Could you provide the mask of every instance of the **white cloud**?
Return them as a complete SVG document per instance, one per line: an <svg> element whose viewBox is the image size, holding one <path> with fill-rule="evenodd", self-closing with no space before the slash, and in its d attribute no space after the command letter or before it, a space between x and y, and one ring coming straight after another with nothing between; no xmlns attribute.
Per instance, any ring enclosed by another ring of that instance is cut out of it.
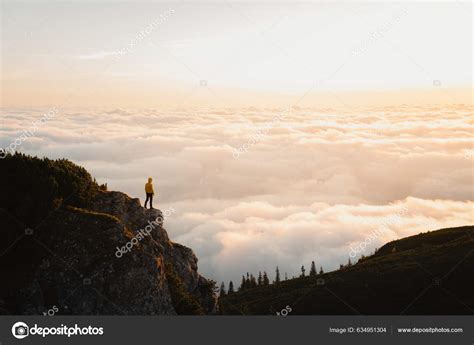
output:
<svg viewBox="0 0 474 345"><path fill-rule="evenodd" d="M276 265L291 276L296 274L303 263L308 267L312 259L327 270L347 261L351 245L362 242L384 218L397 213L403 205L408 211L400 220L367 248L367 253L388 241L427 230L473 223L473 159L464 153L473 147L472 107L456 105L443 107L413 107L366 109L321 109L299 108L285 118L281 126L272 130L237 159L232 156L232 150L245 144L262 125L270 122L283 109L217 109L195 111L155 109L65 109L20 147L21 151L41 156L66 157L85 167L101 182L107 182L109 187L142 198L143 184L148 176L154 177L156 191L156 206L164 209L172 205L178 212L166 221L166 227L172 240L188 245L196 252L202 273L216 280L236 280L246 271L268 270L271 276ZM42 109L3 109L0 146L5 146L42 113Z"/></svg>

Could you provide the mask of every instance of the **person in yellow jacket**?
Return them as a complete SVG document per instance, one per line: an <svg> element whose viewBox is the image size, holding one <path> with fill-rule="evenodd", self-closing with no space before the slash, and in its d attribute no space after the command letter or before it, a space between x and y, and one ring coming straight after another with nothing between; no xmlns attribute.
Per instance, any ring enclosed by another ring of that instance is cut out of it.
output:
<svg viewBox="0 0 474 345"><path fill-rule="evenodd" d="M150 201L150 209L153 209L152 203L153 201L154 191L151 176L150 178L149 176L148 181L145 185L146 199L144 206L146 209L148 201Z"/></svg>

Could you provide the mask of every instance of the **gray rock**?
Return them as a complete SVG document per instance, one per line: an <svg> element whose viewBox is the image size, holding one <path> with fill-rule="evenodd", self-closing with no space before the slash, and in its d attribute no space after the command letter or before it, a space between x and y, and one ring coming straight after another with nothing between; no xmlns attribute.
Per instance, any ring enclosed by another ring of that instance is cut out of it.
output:
<svg viewBox="0 0 474 345"><path fill-rule="evenodd" d="M191 249L179 244L171 242L162 223L155 225L147 236L144 230L150 223L163 215L160 210L147 210L142 207L139 201L119 192L100 192L88 210L68 206L55 212L34 236L45 249L45 259L49 264L38 264L29 283L21 291L22 297L17 308L21 314L41 314L55 305L59 310L58 314L92 315L176 315L175 303L167 275L167 268L172 267L174 276L178 277L187 293L198 301L205 313L213 313L216 303L216 296L212 289L214 283L198 274L197 258ZM126 244L135 242L133 246L119 257L116 256L117 248L125 248Z"/></svg>

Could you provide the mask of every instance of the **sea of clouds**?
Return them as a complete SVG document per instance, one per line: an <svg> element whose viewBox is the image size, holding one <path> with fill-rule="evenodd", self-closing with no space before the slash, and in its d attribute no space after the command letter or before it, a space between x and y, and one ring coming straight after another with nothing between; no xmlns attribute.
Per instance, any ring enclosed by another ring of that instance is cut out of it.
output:
<svg viewBox="0 0 474 345"><path fill-rule="evenodd" d="M229 108L193 110L82 108L57 108L55 115L35 128L34 134L16 142L18 151L51 158L67 158L88 169L100 183L108 183L109 189L122 191L143 201L146 178L153 177L156 191L155 206L162 209L172 207L177 211L164 222L172 240L192 247L199 259L199 268L202 274L212 279L239 282L241 273L267 270L273 278L275 266L289 276L298 275L301 265L308 267L313 259L327 271L363 254L367 255L388 241L430 230L474 223L473 129L472 107L459 105L412 107L406 106L363 109L297 108L287 109ZM50 108L4 108L1 113L0 147L9 147Z"/></svg>

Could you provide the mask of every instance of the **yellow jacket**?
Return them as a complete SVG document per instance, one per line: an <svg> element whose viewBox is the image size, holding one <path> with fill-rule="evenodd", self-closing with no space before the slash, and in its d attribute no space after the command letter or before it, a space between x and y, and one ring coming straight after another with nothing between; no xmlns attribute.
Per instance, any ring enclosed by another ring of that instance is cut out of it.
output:
<svg viewBox="0 0 474 345"><path fill-rule="evenodd" d="M148 183L145 184L145 191L146 193L150 193L154 194L153 183L152 185L152 180L150 177L148 180Z"/></svg>

